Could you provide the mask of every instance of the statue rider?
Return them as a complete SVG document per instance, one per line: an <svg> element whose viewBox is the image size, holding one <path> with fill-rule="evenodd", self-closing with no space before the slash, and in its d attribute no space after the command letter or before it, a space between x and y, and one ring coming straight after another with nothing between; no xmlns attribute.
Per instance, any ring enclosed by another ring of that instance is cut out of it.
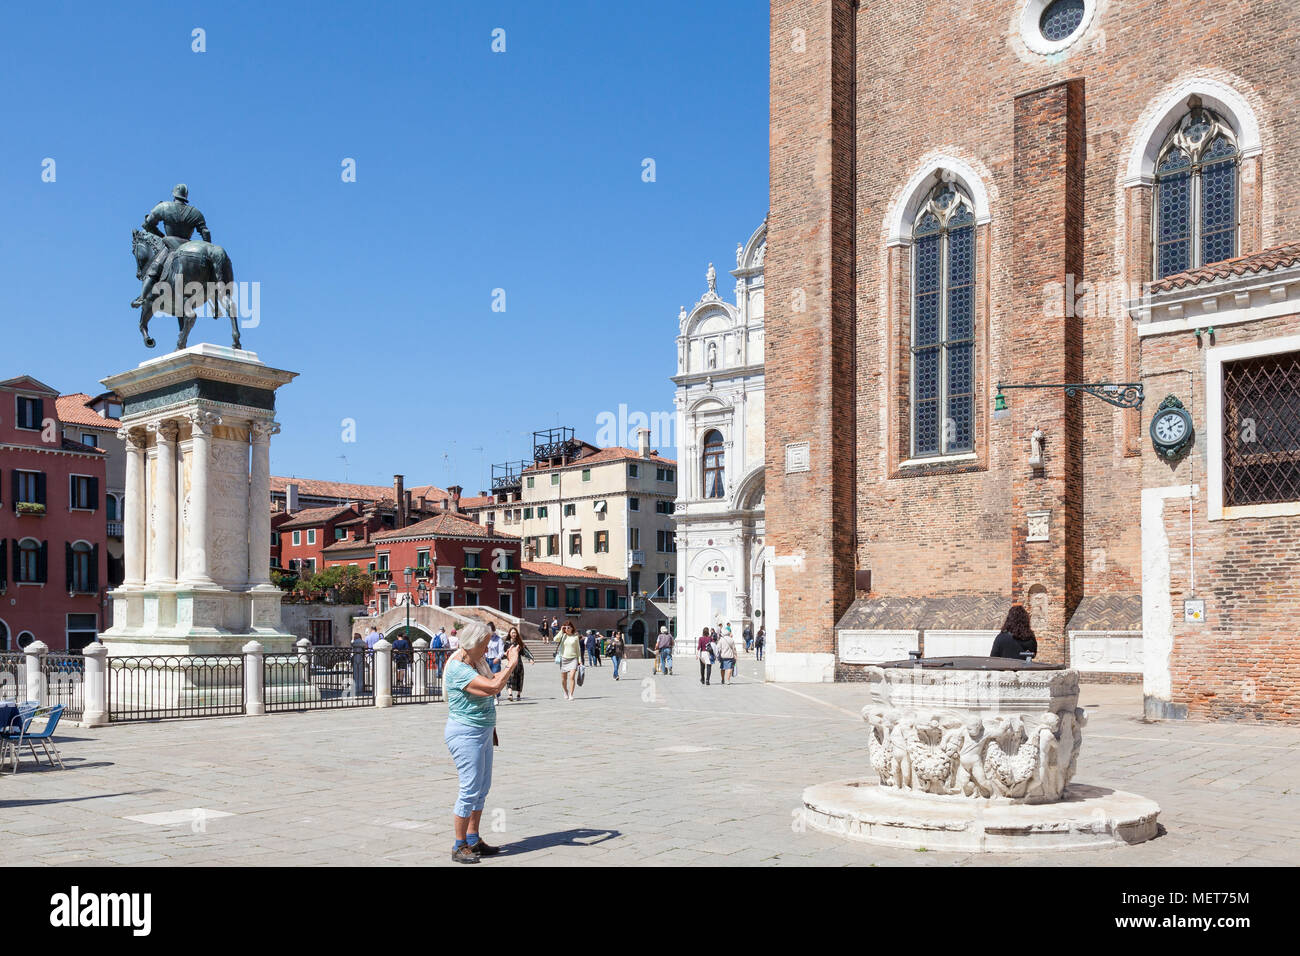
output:
<svg viewBox="0 0 1300 956"><path fill-rule="evenodd" d="M160 276L165 262L170 253L192 237L196 230L205 242L211 242L211 236L202 213L188 203L188 192L186 184L177 184L172 191L173 200L160 202L148 213L143 225L143 229L163 239L165 246L154 256L147 268L141 295L131 303L131 307L141 307L150 295L153 286ZM161 222L166 226L166 235L157 226Z"/></svg>

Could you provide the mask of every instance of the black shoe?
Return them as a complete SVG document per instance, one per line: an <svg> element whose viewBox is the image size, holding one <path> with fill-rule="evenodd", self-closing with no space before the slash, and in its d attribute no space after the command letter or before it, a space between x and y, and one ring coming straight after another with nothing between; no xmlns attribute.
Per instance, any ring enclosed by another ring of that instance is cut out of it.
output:
<svg viewBox="0 0 1300 956"><path fill-rule="evenodd" d="M480 855L494 855L500 852L500 848L492 846L481 839L476 842L468 845L470 850L474 853Z"/></svg>
<svg viewBox="0 0 1300 956"><path fill-rule="evenodd" d="M479 856L470 849L469 845L463 845L453 851L451 859L455 862L461 863L476 864L480 862Z"/></svg>

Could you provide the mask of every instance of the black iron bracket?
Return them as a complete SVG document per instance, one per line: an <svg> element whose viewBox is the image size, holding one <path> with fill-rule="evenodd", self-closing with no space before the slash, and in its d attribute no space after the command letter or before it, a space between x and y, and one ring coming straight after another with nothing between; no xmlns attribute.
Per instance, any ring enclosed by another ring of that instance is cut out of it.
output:
<svg viewBox="0 0 1300 956"><path fill-rule="evenodd" d="M1010 384L999 382L996 387L995 410L1006 410L1006 398L1002 393L1004 389L1063 389L1067 397L1072 397L1081 391L1119 408L1141 408L1144 400L1144 386L1139 383L1057 383L1031 384Z"/></svg>

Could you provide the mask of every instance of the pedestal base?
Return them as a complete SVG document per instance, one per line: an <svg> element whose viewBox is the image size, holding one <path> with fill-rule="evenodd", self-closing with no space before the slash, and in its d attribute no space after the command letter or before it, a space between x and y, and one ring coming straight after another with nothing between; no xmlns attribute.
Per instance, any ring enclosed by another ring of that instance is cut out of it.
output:
<svg viewBox="0 0 1300 956"><path fill-rule="evenodd" d="M810 786L803 793L806 823L814 829L853 840L918 849L990 852L1013 852L1091 848L1140 843L1157 836L1158 804L1132 793L1072 783L1061 802L1042 804L991 803L983 800L905 793L865 780L849 780Z"/></svg>
<svg viewBox="0 0 1300 956"><path fill-rule="evenodd" d="M281 592L273 587L232 590L218 587L197 588L182 584L174 587L119 588L110 593L114 606L114 626L101 636L111 656L239 654L249 641L258 641L266 654L291 653L296 639L282 628L280 610Z"/></svg>

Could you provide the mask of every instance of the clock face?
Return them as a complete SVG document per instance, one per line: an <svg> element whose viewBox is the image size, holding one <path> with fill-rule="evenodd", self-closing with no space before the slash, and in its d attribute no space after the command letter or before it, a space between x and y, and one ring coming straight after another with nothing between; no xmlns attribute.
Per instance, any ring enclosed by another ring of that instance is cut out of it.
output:
<svg viewBox="0 0 1300 956"><path fill-rule="evenodd" d="M1172 445L1182 440L1187 435L1187 423L1184 416L1176 412L1166 412L1158 416L1153 426L1154 435L1163 444Z"/></svg>

